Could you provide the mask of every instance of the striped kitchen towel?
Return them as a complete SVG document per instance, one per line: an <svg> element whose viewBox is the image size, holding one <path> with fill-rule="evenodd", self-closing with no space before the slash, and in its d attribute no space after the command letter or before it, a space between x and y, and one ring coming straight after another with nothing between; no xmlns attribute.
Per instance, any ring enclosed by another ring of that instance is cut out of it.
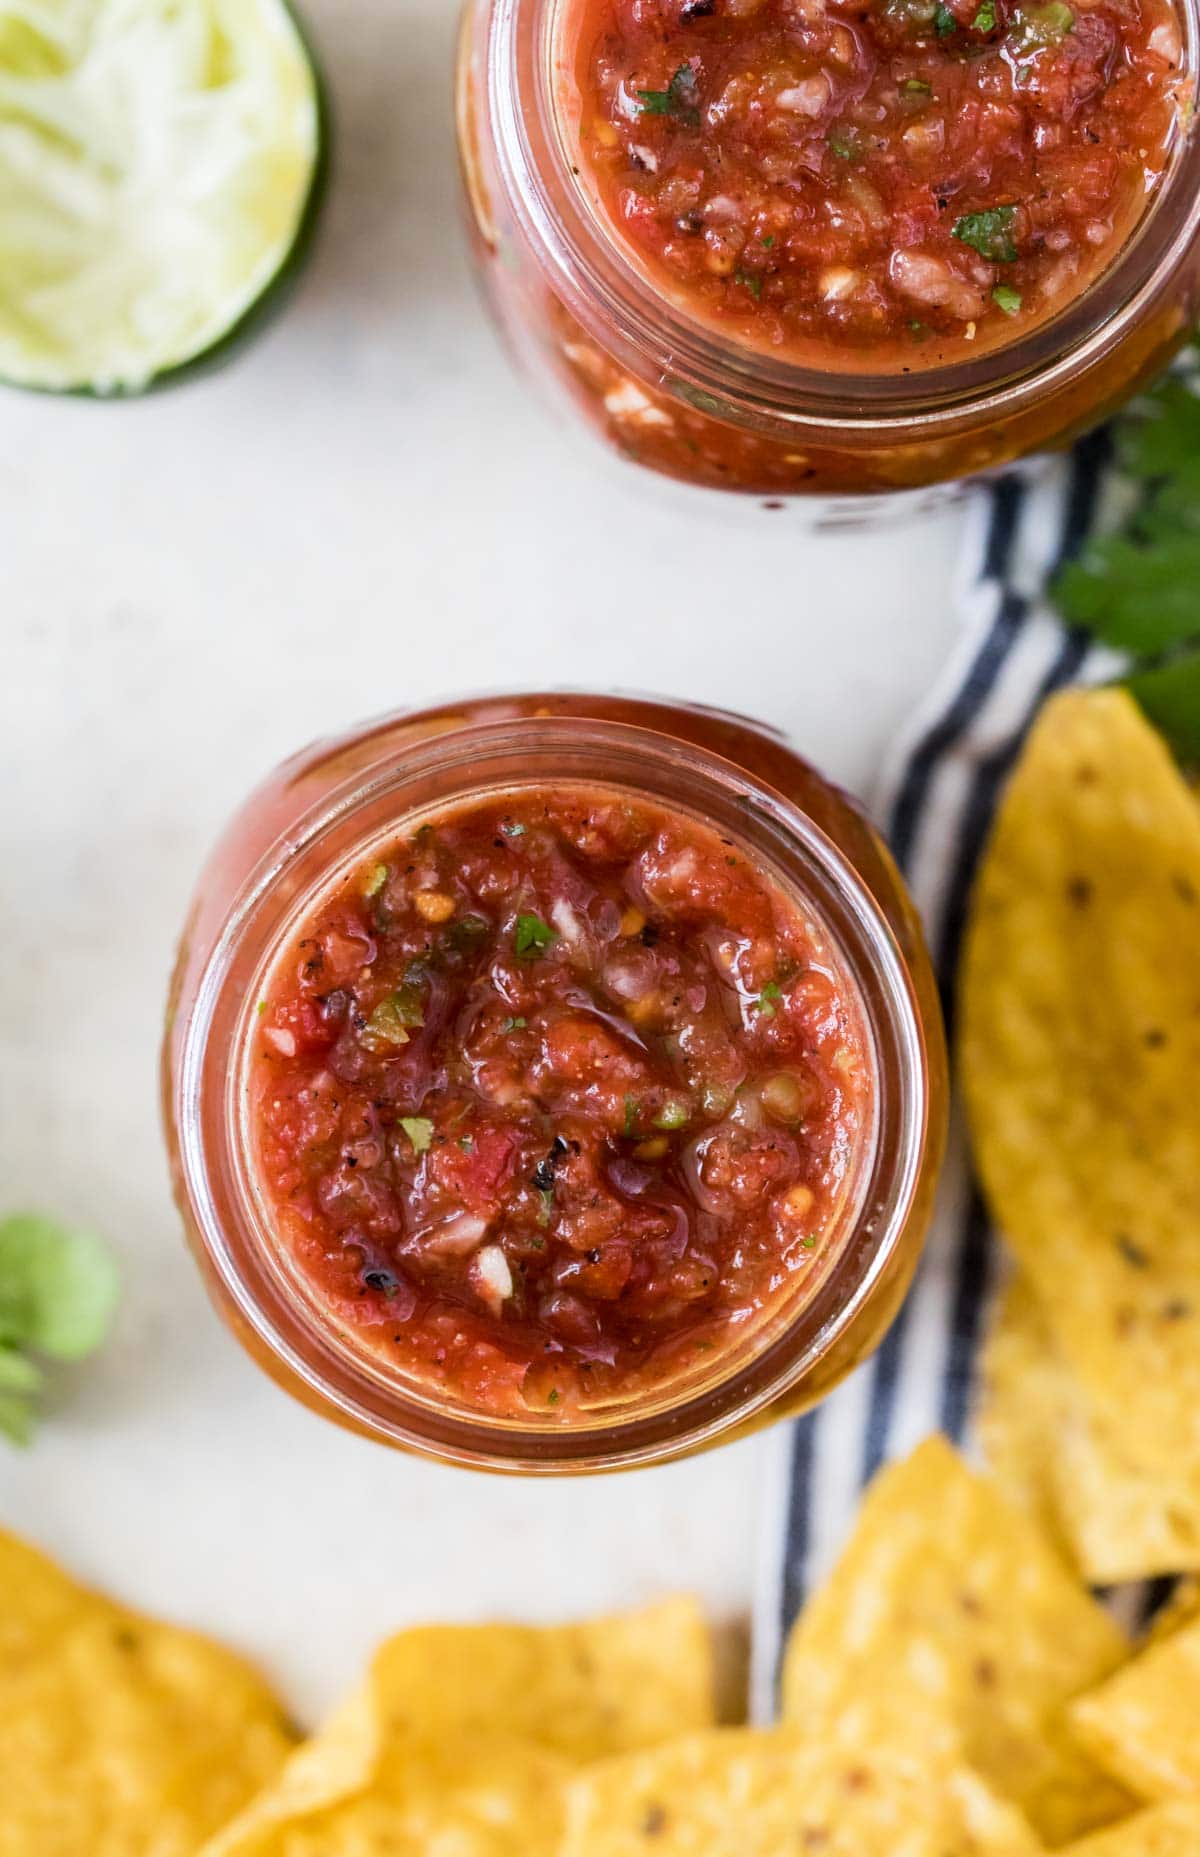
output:
<svg viewBox="0 0 1200 1857"><path fill-rule="evenodd" d="M1109 467L1109 439L1101 429L1064 458L1003 476L976 497L960 596L964 620L958 652L886 769L874 810L922 910L950 1032L953 1038L954 980L970 887L1001 788L1039 704L1060 685L1108 676L1118 661L1060 622L1044 600L1047 581L1079 548L1119 488ZM863 1487L886 1459L904 1454L935 1428L961 1443L969 1425L973 1377L998 1251L968 1165L964 1131L955 1117L931 1233L911 1293L878 1352L815 1411L769 1435L766 1502L753 1645L752 1700L756 1720L773 1718L782 1642L807 1593L824 1579L849 1532Z"/></svg>

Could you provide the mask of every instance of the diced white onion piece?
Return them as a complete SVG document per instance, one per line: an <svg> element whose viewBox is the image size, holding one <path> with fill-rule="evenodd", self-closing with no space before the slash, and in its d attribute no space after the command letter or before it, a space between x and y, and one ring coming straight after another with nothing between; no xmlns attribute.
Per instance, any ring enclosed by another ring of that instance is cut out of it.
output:
<svg viewBox="0 0 1200 1857"><path fill-rule="evenodd" d="M861 281L860 274L845 266L831 267L821 274L820 281L821 294L826 301L841 301L852 295Z"/></svg>
<svg viewBox="0 0 1200 1857"><path fill-rule="evenodd" d="M1181 41L1178 28L1174 21L1163 21L1152 30L1147 42L1148 49L1171 64L1179 63L1181 54Z"/></svg>
<svg viewBox="0 0 1200 1857"><path fill-rule="evenodd" d="M776 93L775 102L777 107L794 113L812 117L818 116L826 107L831 97L831 85L827 76L820 72Z"/></svg>
<svg viewBox="0 0 1200 1857"><path fill-rule="evenodd" d="M294 1035L290 1030L267 1026L264 1030L264 1037L271 1046L282 1055L289 1058L296 1055L296 1040Z"/></svg>
<svg viewBox="0 0 1200 1857"><path fill-rule="evenodd" d="M477 1291L493 1313L498 1313L504 1302L512 1296L514 1287L511 1271L506 1257L499 1245L491 1244L482 1248L474 1261L472 1272Z"/></svg>
<svg viewBox="0 0 1200 1857"><path fill-rule="evenodd" d="M893 252L889 266L890 279L897 290L911 300L946 308L951 314L967 318L979 313L982 307L981 292L952 269L943 259L924 252L898 250Z"/></svg>
<svg viewBox="0 0 1200 1857"><path fill-rule="evenodd" d="M563 940L577 947L584 941L584 929L579 917L571 905L563 897L555 900L550 912L551 922Z"/></svg>
<svg viewBox="0 0 1200 1857"><path fill-rule="evenodd" d="M416 1236L421 1249L435 1254L459 1256L472 1252L487 1233L488 1221L476 1215L463 1212L452 1216L438 1225L426 1228Z"/></svg>
<svg viewBox="0 0 1200 1857"><path fill-rule="evenodd" d="M669 426L672 422L669 415L653 404L645 393L630 380L626 380L605 394L604 403L606 410L612 417L632 420L647 425L660 425Z"/></svg>

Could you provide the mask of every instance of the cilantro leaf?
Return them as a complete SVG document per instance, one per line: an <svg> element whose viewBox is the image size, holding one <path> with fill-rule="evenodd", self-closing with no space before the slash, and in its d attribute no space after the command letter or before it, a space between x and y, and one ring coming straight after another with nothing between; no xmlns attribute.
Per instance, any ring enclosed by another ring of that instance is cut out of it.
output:
<svg viewBox="0 0 1200 1857"><path fill-rule="evenodd" d="M91 1232L70 1229L54 1219L26 1212L0 1220L0 1432L17 1445L29 1444L34 1428L37 1397L45 1375L28 1353L64 1361L76 1361L95 1351L108 1331L118 1294L116 1267L105 1244Z"/></svg>
<svg viewBox="0 0 1200 1857"><path fill-rule="evenodd" d="M956 17L949 7L940 3L936 8L934 15L934 25L936 36L941 39L949 36L958 29L958 22Z"/></svg>
<svg viewBox="0 0 1200 1857"><path fill-rule="evenodd" d="M971 29L983 33L989 33L995 29L997 22L995 0L983 0L970 24Z"/></svg>
<svg viewBox="0 0 1200 1857"><path fill-rule="evenodd" d="M683 63L674 73L665 90L638 90L642 115L666 115L690 127L698 127L700 119L698 87L695 72L690 63Z"/></svg>
<svg viewBox="0 0 1200 1857"><path fill-rule="evenodd" d="M909 98L925 97L932 94L932 85L926 80L914 78L910 78L903 81L900 87L902 94Z"/></svg>
<svg viewBox="0 0 1200 1857"><path fill-rule="evenodd" d="M745 288L756 301L761 299L763 284L762 276L738 268L733 274L733 282Z"/></svg>
<svg viewBox="0 0 1200 1857"><path fill-rule="evenodd" d="M827 133L827 142L831 151L838 159L848 162L854 162L858 157L858 149L857 140L852 131L832 129Z"/></svg>
<svg viewBox="0 0 1200 1857"><path fill-rule="evenodd" d="M27 1347L58 1360L79 1360L95 1350L107 1332L117 1298L117 1276L112 1257L104 1243L91 1232L74 1230L49 1217L28 1213L13 1215L0 1222L0 1345Z"/></svg>
<svg viewBox="0 0 1200 1857"><path fill-rule="evenodd" d="M422 1117L401 1117L400 1125L408 1139L415 1154L419 1156L428 1150L431 1145L433 1137L433 1124L430 1119Z"/></svg>
<svg viewBox="0 0 1200 1857"><path fill-rule="evenodd" d="M1132 666L1124 682L1183 760L1200 764L1200 394L1186 376L1174 374L1160 382L1118 421L1115 455L1132 493L1132 506L1115 531L1093 539L1053 582L1050 594L1066 619L1129 657Z"/></svg>
<svg viewBox="0 0 1200 1857"><path fill-rule="evenodd" d="M1011 235L1016 213L1016 204L1003 204L959 217L952 229L952 235L975 250L986 259L993 262L1014 262L1019 256Z"/></svg>
<svg viewBox="0 0 1200 1857"><path fill-rule="evenodd" d="M1011 287L1006 285L996 285L991 292L992 299L1003 312L1011 317L1018 314L1022 306L1022 293Z"/></svg>
<svg viewBox="0 0 1200 1857"><path fill-rule="evenodd" d="M776 1013L776 1003L782 996L782 989L776 981L770 981L764 987L754 1003L755 1009L762 1018L773 1018Z"/></svg>
<svg viewBox="0 0 1200 1857"><path fill-rule="evenodd" d="M558 939L557 932L535 914L518 914L515 935L515 951L518 958L531 958L540 955Z"/></svg>

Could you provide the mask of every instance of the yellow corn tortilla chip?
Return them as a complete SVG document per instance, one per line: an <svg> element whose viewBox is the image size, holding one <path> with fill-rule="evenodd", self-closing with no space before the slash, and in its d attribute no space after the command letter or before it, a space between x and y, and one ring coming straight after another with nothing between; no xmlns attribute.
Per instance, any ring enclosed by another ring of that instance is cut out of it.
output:
<svg viewBox="0 0 1200 1857"><path fill-rule="evenodd" d="M993 1215L1016 1252L1064 1358L1123 1456L1157 1480L1173 1479L1181 1512L1200 1513L1200 865L1200 811L1161 740L1125 693L1102 691L1061 694L1043 709L1005 793L976 887L960 975L960 1067L976 1158Z"/></svg>
<svg viewBox="0 0 1200 1857"><path fill-rule="evenodd" d="M1161 1472L1129 1460L1122 1436L1113 1435L1104 1413L1097 1412L1057 1346L1028 1281L1017 1274L1004 1291L995 1310L983 1356L982 1399L977 1421L979 1444L990 1468L1007 1491L1025 1501L1062 1545L1089 1585L1120 1584L1200 1565L1200 1508L1175 1471Z"/></svg>
<svg viewBox="0 0 1200 1857"><path fill-rule="evenodd" d="M204 1857L231 1857L253 1852L255 1857L443 1857L558 1857L563 1825L564 1782L573 1768L562 1758L528 1742L497 1735L429 1739L404 1734L389 1743L385 1759L368 1788L323 1809L273 1822L261 1816L251 1827L244 1818L208 1846Z"/></svg>
<svg viewBox="0 0 1200 1857"><path fill-rule="evenodd" d="M1085 1591L1032 1519L1004 1497L992 1480L969 1470L945 1439L936 1436L878 1475L864 1498L854 1533L829 1581L808 1603L789 1637L783 1672L784 1720L817 1735L860 1747L885 1746L952 1758L957 1750L999 1794L1015 1802L1048 1844L1060 1843L1131 1808L1129 1798L1076 1747L1063 1718L1066 1701L1103 1679L1124 1660L1129 1647L1117 1627Z"/></svg>
<svg viewBox="0 0 1200 1857"><path fill-rule="evenodd" d="M208 1836L276 1774L293 1741L279 1704L257 1674L235 1654L201 1636L142 1617L76 1585L48 1561L10 1536L0 1535L0 1857L193 1857Z"/></svg>
<svg viewBox="0 0 1200 1857"><path fill-rule="evenodd" d="M278 1781L209 1845L204 1857L307 1857L326 1850L369 1857L393 1848L406 1853L412 1814L435 1809L425 1750L443 1749L455 1772L467 1773L469 1761L491 1776L483 1790L497 1825L515 1825L527 1841L558 1834L559 1776L577 1763L655 1744L672 1736L711 1726L714 1720L713 1642L698 1603L681 1595L617 1616L543 1628L512 1624L419 1627L397 1634L377 1651L363 1687L316 1737L295 1753ZM444 1798L445 1822L463 1840L477 1808L463 1793L452 1791ZM506 1759L514 1771L507 1809L498 1805ZM423 1771L425 1775L412 1799L403 1796L404 1777ZM462 1844L462 1857L489 1852L492 1846ZM532 1817L527 1799L545 1802L539 1818Z"/></svg>
<svg viewBox="0 0 1200 1857"><path fill-rule="evenodd" d="M1158 1807L1138 1813L1069 1847L1062 1857L1195 1857L1200 1850L1200 1804L1187 1801Z"/></svg>
<svg viewBox="0 0 1200 1857"><path fill-rule="evenodd" d="M1200 1623L1191 1623L1154 1643L1094 1691L1072 1703L1068 1716L1075 1736L1099 1764L1142 1799L1154 1801L1200 1791Z"/></svg>
<svg viewBox="0 0 1200 1857"><path fill-rule="evenodd" d="M421 1627L398 1634L379 1650L372 1665L372 1679L386 1733L408 1728L426 1734L496 1730L530 1740L573 1759L589 1759L642 1746L713 1724L715 1680L711 1636L697 1601L680 1595L628 1613L576 1623L542 1628L511 1624Z"/></svg>
<svg viewBox="0 0 1200 1857"><path fill-rule="evenodd" d="M821 1857L1028 1857L1042 1849L1016 1809L995 1797L979 1777L960 1765L868 1744L856 1751L810 1738L797 1730L720 1729L585 1768L569 1785L563 1857L799 1857L819 1851Z"/></svg>

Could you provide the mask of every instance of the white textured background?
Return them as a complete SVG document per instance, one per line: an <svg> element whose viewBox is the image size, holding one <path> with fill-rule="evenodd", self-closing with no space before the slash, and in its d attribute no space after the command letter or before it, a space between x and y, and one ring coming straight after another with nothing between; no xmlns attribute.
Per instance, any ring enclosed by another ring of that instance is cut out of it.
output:
<svg viewBox="0 0 1200 1857"><path fill-rule="evenodd" d="M788 727L807 753L851 786L867 786L883 747L945 653L959 511L849 533L815 535L795 516L660 488L556 429L509 372L474 296L459 228L448 104L454 0L308 0L337 112L337 170L317 259L283 322L224 375L136 405L108 406L7 396L0 400L0 1209L38 1204L94 1222L119 1247L127 1286L118 1331L105 1356L59 1386L60 1405L26 1458L0 1448L0 1517L131 1600L222 1632L263 1658L304 1715L325 1706L383 1630L409 1619L505 1612L541 1617L622 1602L674 1585L697 1587L720 1613L744 1608L753 1576L756 1442L650 1473L549 1485L480 1478L399 1457L341 1434L294 1406L251 1367L211 1313L181 1242L167 1189L155 1094L156 1046L173 939L200 859L224 816L271 763L317 732L459 687L562 683L649 688L743 708Z"/></svg>

